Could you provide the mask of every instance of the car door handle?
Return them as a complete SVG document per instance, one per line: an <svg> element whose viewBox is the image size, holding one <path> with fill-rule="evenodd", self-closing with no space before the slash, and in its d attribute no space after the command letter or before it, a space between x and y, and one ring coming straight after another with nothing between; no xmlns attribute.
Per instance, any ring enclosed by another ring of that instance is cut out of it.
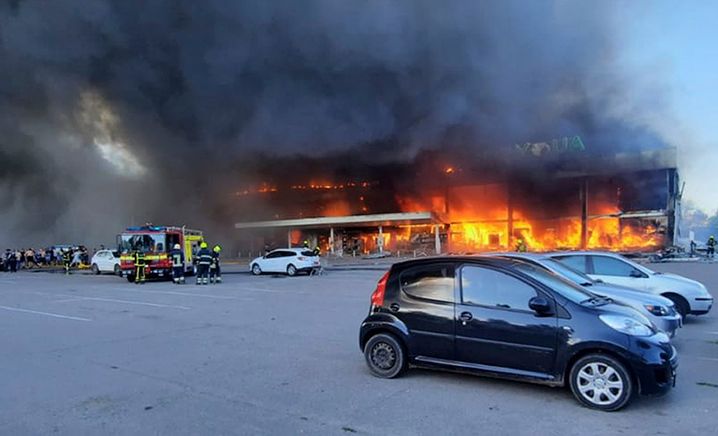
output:
<svg viewBox="0 0 718 436"><path fill-rule="evenodd" d="M398 312L400 308L400 305L396 303L392 303L389 307L390 307L390 310L394 312Z"/></svg>
<svg viewBox="0 0 718 436"><path fill-rule="evenodd" d="M459 319L464 323L473 319L473 315L469 312L462 312L460 315Z"/></svg>

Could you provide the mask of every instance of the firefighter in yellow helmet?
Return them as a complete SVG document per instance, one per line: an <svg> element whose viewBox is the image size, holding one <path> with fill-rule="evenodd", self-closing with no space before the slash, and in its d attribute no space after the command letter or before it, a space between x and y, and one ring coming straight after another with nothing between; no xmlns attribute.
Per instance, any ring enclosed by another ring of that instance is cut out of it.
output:
<svg viewBox="0 0 718 436"><path fill-rule="evenodd" d="M138 250L134 252L134 261L135 275L134 284L144 284L146 279L145 274L147 265L144 252Z"/></svg>
<svg viewBox="0 0 718 436"><path fill-rule="evenodd" d="M200 245L200 249L197 253L197 279L196 284L201 285L207 285L209 282L209 278L208 278L210 266L212 261L212 254L208 248L208 244L203 241Z"/></svg>
<svg viewBox="0 0 718 436"><path fill-rule="evenodd" d="M708 240L706 244L707 248L707 256L710 258L714 258L715 254L715 248L717 243L716 238L712 235L711 235Z"/></svg>
<svg viewBox="0 0 718 436"><path fill-rule="evenodd" d="M516 251L519 252L527 252L527 245L524 239L523 238L519 238L516 245Z"/></svg>
<svg viewBox="0 0 718 436"><path fill-rule="evenodd" d="M212 261L210 265L210 283L221 283L222 281L220 265L220 254L222 249L220 245L216 243L212 250Z"/></svg>

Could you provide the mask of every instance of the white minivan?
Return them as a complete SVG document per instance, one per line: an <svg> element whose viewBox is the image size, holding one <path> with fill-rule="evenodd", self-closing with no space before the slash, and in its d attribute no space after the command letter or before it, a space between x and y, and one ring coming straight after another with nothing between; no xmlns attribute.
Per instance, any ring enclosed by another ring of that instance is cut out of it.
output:
<svg viewBox="0 0 718 436"><path fill-rule="evenodd" d="M583 252L573 252L551 253L549 256L562 262L577 270L583 272L592 278L613 284L625 286L638 290L663 296L673 301L678 312L684 317L689 314L698 315L707 314L711 309L713 302L713 298L704 285L699 282L674 274L657 272L615 253L587 251Z"/></svg>

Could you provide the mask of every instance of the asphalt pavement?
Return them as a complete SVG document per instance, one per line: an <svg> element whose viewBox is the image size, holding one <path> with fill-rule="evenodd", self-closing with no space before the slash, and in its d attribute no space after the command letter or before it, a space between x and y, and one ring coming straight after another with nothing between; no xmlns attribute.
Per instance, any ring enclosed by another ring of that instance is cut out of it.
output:
<svg viewBox="0 0 718 436"><path fill-rule="evenodd" d="M358 346L358 326L368 311L369 297L382 270L330 271L319 277L256 277L234 271L221 285L200 286L155 282L135 286L115 276L70 275L38 273L0 273L0 434L134 435L157 434L404 434L408 435L665 434L698 435L715 434L718 422L718 316L715 309L708 316L690 317L673 341L681 356L677 385L668 396L640 399L621 412L607 413L582 408L567 390L437 371L412 370L397 380L384 380L370 376ZM714 296L718 296L718 264L659 264L650 267L686 275L704 282Z"/></svg>

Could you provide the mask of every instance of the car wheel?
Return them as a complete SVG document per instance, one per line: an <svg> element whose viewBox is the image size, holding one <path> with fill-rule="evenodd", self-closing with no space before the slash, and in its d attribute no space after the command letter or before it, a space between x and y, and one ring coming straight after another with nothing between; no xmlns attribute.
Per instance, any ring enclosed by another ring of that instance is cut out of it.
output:
<svg viewBox="0 0 718 436"><path fill-rule="evenodd" d="M98 266L96 265L98 264L92 264L91 269L93 274L98 275L100 274L100 271Z"/></svg>
<svg viewBox="0 0 718 436"><path fill-rule="evenodd" d="M607 411L619 410L627 405L633 397L634 383L629 373L624 365L612 357L600 354L592 354L581 358L572 366L569 378L571 390L577 400L585 406L596 409Z"/></svg>
<svg viewBox="0 0 718 436"><path fill-rule="evenodd" d="M663 295L674 303L676 311L679 313L684 320L689 313L690 309L688 302L684 298L679 295L673 294Z"/></svg>
<svg viewBox="0 0 718 436"><path fill-rule="evenodd" d="M291 264L287 266L287 275L291 276L295 276L297 272L297 270L295 266Z"/></svg>
<svg viewBox="0 0 718 436"><path fill-rule="evenodd" d="M119 265L115 265L114 268L114 274L118 276L122 275L121 274L121 269Z"/></svg>
<svg viewBox="0 0 718 436"><path fill-rule="evenodd" d="M394 378L400 375L404 370L406 366L404 349L393 335L381 333L371 337L365 346L364 351L366 362L373 375L382 378Z"/></svg>
<svg viewBox="0 0 718 436"><path fill-rule="evenodd" d="M128 282L133 283L134 283L135 279L133 272L131 272L127 275L126 279L127 277Z"/></svg>
<svg viewBox="0 0 718 436"><path fill-rule="evenodd" d="M262 273L262 271L259 265L255 263L253 265L251 270L254 275L261 275Z"/></svg>

